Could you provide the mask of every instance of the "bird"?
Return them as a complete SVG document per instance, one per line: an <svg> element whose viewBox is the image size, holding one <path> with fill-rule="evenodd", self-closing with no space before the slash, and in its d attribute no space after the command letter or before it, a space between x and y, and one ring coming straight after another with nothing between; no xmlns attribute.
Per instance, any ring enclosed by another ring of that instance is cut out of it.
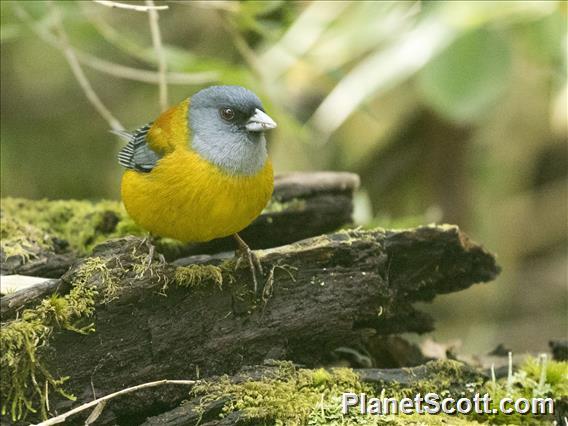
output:
<svg viewBox="0 0 568 426"><path fill-rule="evenodd" d="M251 269L255 294L258 287L255 268L262 274L262 268L258 259L238 233L258 217L271 198L274 181L272 164L268 156L265 132L278 126L266 112L258 96L242 86L208 86L165 111L154 120L132 132L122 131L115 132L128 143L118 153L118 163L126 169L121 179L121 197L127 212L134 222L154 236L171 238L185 243L202 242L232 235L237 243L238 264L245 257ZM152 244L150 257L154 254Z"/></svg>

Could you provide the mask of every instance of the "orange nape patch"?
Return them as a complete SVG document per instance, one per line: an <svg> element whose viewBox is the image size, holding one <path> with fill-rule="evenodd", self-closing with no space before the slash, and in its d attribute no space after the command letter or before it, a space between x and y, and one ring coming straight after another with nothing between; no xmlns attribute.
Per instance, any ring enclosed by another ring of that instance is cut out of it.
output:
<svg viewBox="0 0 568 426"><path fill-rule="evenodd" d="M190 101L191 100L187 99L163 112L153 123L148 133L147 141L149 146L155 151L162 154L171 152L177 148L185 148L189 142L190 135L188 129L188 112Z"/></svg>

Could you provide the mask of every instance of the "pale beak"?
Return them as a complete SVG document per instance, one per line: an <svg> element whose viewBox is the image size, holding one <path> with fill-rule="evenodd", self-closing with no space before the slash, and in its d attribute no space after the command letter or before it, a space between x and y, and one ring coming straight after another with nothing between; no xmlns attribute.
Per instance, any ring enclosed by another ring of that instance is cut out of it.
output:
<svg viewBox="0 0 568 426"><path fill-rule="evenodd" d="M271 129L276 128L277 126L276 122L269 116L261 110L257 108L254 113L247 122L245 126L248 131L253 132L260 132Z"/></svg>

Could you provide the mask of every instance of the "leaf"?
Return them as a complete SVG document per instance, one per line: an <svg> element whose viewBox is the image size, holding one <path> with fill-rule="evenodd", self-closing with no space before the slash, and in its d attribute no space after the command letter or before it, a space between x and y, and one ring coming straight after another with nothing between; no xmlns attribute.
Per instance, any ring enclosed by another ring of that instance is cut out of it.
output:
<svg viewBox="0 0 568 426"><path fill-rule="evenodd" d="M321 135L322 144L347 120L352 113L362 106L365 102L378 94L383 94L404 82L408 78L413 76L441 51L455 39L455 29L433 16L424 19L410 31L405 33L394 42L385 48L381 46L357 63L337 84L322 102L309 120L308 125L313 126Z"/></svg>
<svg viewBox="0 0 568 426"><path fill-rule="evenodd" d="M95 407L85 422L85 425L90 425L94 423L99 417L102 413L106 405L107 401L103 401L98 404Z"/></svg>
<svg viewBox="0 0 568 426"><path fill-rule="evenodd" d="M262 20L262 17L270 14L285 6L285 2L279 1L266 2L260 1L252 1L248 2L243 2L239 3L240 7L239 12L233 16L240 31L253 31L266 37L270 35Z"/></svg>
<svg viewBox="0 0 568 426"><path fill-rule="evenodd" d="M566 32L566 17L559 12L544 17L540 19L527 22L523 22L515 28L515 34L520 40L527 53L533 58L543 64L551 64L559 69L558 72L563 72L562 68L563 64L563 56L566 48L563 36Z"/></svg>
<svg viewBox="0 0 568 426"><path fill-rule="evenodd" d="M422 95L425 103L441 114L453 120L461 122L471 122L478 118L491 107L507 87L511 68L511 49L509 44L497 34L486 29L481 28L467 33L458 38L425 66L418 75L418 88Z"/></svg>

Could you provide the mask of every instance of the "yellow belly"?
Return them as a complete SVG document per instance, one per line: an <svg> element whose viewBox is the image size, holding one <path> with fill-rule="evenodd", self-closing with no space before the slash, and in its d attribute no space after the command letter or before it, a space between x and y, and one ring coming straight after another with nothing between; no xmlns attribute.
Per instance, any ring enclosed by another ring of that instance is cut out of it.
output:
<svg viewBox="0 0 568 426"><path fill-rule="evenodd" d="M162 158L150 173L143 173L127 170L123 176L121 188L122 198L127 211L136 223L153 234L186 242L199 242L227 236L240 231L252 222L261 212L271 197L273 186L273 173L271 164L268 160L265 166L256 176L232 176L206 161L193 152L186 150L177 150Z"/></svg>

